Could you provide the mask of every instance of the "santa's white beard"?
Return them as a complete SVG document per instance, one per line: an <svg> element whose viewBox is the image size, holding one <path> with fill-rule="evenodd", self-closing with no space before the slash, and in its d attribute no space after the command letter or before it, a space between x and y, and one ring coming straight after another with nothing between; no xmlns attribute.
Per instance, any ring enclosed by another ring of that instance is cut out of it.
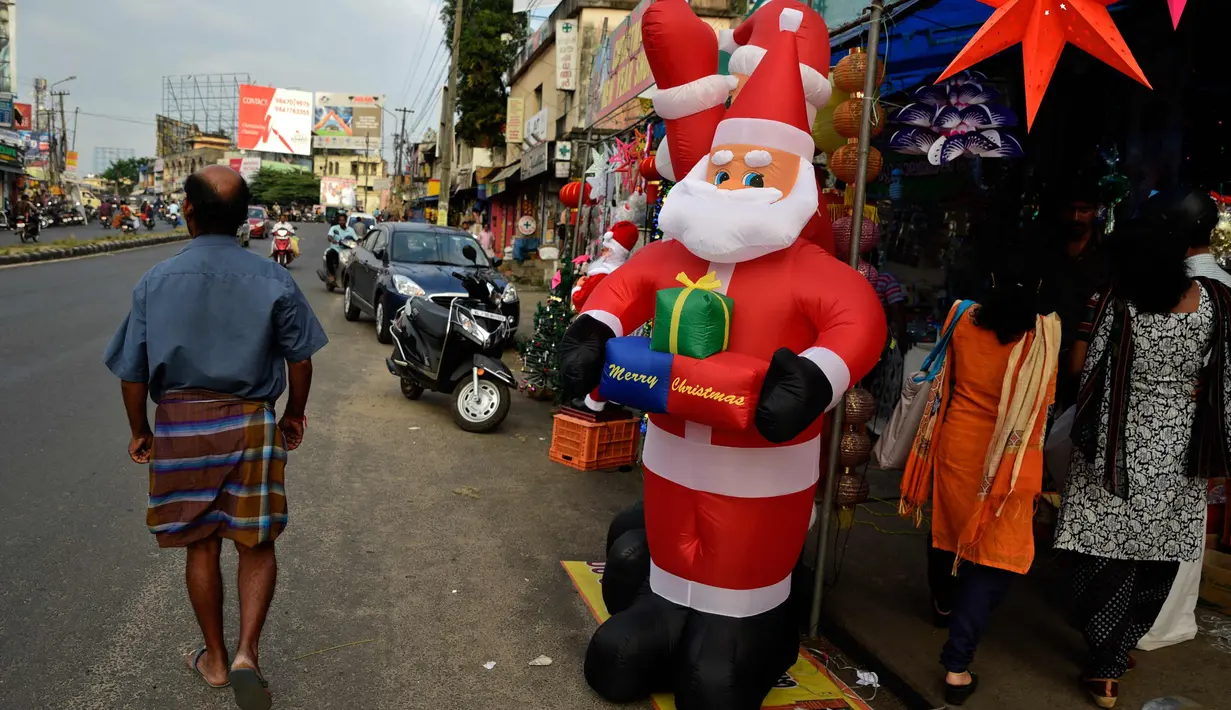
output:
<svg viewBox="0 0 1231 710"><path fill-rule="evenodd" d="M585 270L586 275L608 274L612 272L626 262L628 257L625 255L617 255L613 253L598 259L590 263Z"/></svg>
<svg viewBox="0 0 1231 710"><path fill-rule="evenodd" d="M722 263L735 263L750 260L791 246L817 209L818 196L812 164L801 159L795 183L787 195L774 188L746 188L724 191L708 181L706 175L710 158L707 154L683 180L672 187L660 211L659 226L667 237L677 239L693 254L708 261Z"/></svg>

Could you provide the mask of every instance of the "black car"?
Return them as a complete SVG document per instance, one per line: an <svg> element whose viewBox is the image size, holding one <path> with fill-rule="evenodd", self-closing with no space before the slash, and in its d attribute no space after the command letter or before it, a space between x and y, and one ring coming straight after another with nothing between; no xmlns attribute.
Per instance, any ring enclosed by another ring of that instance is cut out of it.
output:
<svg viewBox="0 0 1231 710"><path fill-rule="evenodd" d="M468 294L459 277L465 271L483 270L491 273L493 283L501 289L500 310L508 318L510 341L518 326L520 305L517 290L493 269L500 264L500 259L489 259L470 233L457 229L421 223L379 223L360 241L343 277L344 294L343 307L346 320L356 321L362 313L375 317L377 337L381 343L391 343L390 326L394 316L410 297L423 295L447 307L453 298ZM473 262L462 253L466 245L473 246L476 255Z"/></svg>

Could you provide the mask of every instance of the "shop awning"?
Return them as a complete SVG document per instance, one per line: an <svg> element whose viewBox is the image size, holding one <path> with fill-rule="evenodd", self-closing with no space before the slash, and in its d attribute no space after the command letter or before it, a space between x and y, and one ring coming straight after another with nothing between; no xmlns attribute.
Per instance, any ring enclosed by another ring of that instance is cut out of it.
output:
<svg viewBox="0 0 1231 710"><path fill-rule="evenodd" d="M517 175L520 169L520 161L504 168L498 173L486 182L490 183L505 181Z"/></svg>

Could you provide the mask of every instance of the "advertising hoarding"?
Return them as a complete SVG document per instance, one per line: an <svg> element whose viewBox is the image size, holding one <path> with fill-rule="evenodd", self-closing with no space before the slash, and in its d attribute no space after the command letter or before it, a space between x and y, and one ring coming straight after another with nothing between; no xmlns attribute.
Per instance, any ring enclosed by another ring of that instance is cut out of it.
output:
<svg viewBox="0 0 1231 710"><path fill-rule="evenodd" d="M78 153L74 151L67 151L65 157L65 166L64 173L66 177L73 178L77 177L78 167Z"/></svg>
<svg viewBox="0 0 1231 710"><path fill-rule="evenodd" d="M0 91L13 93L17 91L17 81L16 54L14 44L17 36L16 17L16 7L11 2L0 3L0 21L4 26L0 28Z"/></svg>
<svg viewBox="0 0 1231 710"><path fill-rule="evenodd" d="M353 150L377 150L381 144L384 95L352 95L329 92L317 92L315 98L312 132L312 146L320 148L331 148Z"/></svg>
<svg viewBox="0 0 1231 710"><path fill-rule="evenodd" d="M580 46L580 32L576 20L559 20L555 22L556 78L556 89L572 91L577 90Z"/></svg>
<svg viewBox="0 0 1231 710"><path fill-rule="evenodd" d="M525 108L525 99L509 97L507 101L506 112L506 143L513 145L520 145L524 138Z"/></svg>
<svg viewBox="0 0 1231 710"><path fill-rule="evenodd" d="M590 87L590 99L587 114L587 125L592 125L654 84L641 39L641 19L651 0L641 0L625 19L617 25L600 48L595 60Z"/></svg>
<svg viewBox="0 0 1231 710"><path fill-rule="evenodd" d="M15 123L14 114L14 109L13 94L6 92L0 92L0 128L11 129Z"/></svg>
<svg viewBox="0 0 1231 710"><path fill-rule="evenodd" d="M354 208L355 204L357 180L352 178L340 178L326 177L321 179L320 203L327 206Z"/></svg>
<svg viewBox="0 0 1231 710"><path fill-rule="evenodd" d="M241 150L250 150L299 155L310 155L312 142L313 96L311 92L243 84L240 87L237 146Z"/></svg>
<svg viewBox="0 0 1231 710"><path fill-rule="evenodd" d="M548 129L548 113L546 108L543 109L527 119L523 139L531 145L537 145L541 143L546 142Z"/></svg>
<svg viewBox="0 0 1231 710"><path fill-rule="evenodd" d="M19 121L15 116L14 130L23 131L30 131L33 127L33 108L31 103L14 102L14 107L17 114L19 114Z"/></svg>
<svg viewBox="0 0 1231 710"><path fill-rule="evenodd" d="M245 157L240 160L240 166L238 171L245 180L251 182L261 170L262 162L260 158L250 157Z"/></svg>
<svg viewBox="0 0 1231 710"><path fill-rule="evenodd" d="M156 115L156 156L164 157L185 152L191 148L191 138L200 133L196 126L189 123L177 120L161 115Z"/></svg>

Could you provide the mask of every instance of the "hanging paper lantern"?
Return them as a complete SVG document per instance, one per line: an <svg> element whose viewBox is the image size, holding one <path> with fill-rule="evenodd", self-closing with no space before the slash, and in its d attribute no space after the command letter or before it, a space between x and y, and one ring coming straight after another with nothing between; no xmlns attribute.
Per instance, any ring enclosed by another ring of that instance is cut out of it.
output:
<svg viewBox="0 0 1231 710"><path fill-rule="evenodd" d="M812 135L817 149L829 155L846 143L846 138L837 133L834 126L834 115L838 106L849 99L849 94L834 87L828 104L818 111L812 127Z"/></svg>
<svg viewBox="0 0 1231 710"><path fill-rule="evenodd" d="M868 56L862 49L856 48L838 62L831 74L831 79L835 89L840 89L848 93L862 92L863 90L868 63ZM877 59L877 78L876 83L879 87L884 75L884 67L882 62Z"/></svg>
<svg viewBox="0 0 1231 710"><path fill-rule="evenodd" d="M646 183L645 195L647 204L653 205L657 204L659 191L659 183L656 181L651 181Z"/></svg>
<svg viewBox="0 0 1231 710"><path fill-rule="evenodd" d="M833 125L836 133L848 139L859 137L860 125L862 119L863 99L850 99L837 106L833 115ZM874 100L872 115L871 136L878 136L884 129L884 115L879 105Z"/></svg>
<svg viewBox="0 0 1231 710"><path fill-rule="evenodd" d="M841 260L849 259L851 245L853 233L853 218L848 215L835 220L833 227L835 254ZM861 254L865 254L879 245L879 226L872 220L865 218L862 223L860 244L859 249Z"/></svg>
<svg viewBox="0 0 1231 710"><path fill-rule="evenodd" d="M858 268L859 272L871 283L875 283L879 276L878 270L870 263L860 260Z"/></svg>
<svg viewBox="0 0 1231 710"><path fill-rule="evenodd" d="M829 169L838 179L848 184L853 184L856 180L858 160L858 141L851 141L832 153L829 163ZM879 151L874 147L870 147L866 179L869 183L875 180L879 175L883 166L883 159Z"/></svg>
<svg viewBox="0 0 1231 710"><path fill-rule="evenodd" d="M857 387L848 391L845 397L844 408L844 419L847 424L854 425L862 425L871 420L875 414L877 402L875 396L868 390Z"/></svg>
<svg viewBox="0 0 1231 710"><path fill-rule="evenodd" d="M662 176L656 171L655 156L649 156L642 159L639 164L638 168L641 175L645 180L650 181L658 180Z"/></svg>
<svg viewBox="0 0 1231 710"><path fill-rule="evenodd" d="M579 206L580 198L582 191L582 187L584 184L585 199L587 204L591 205L595 204L591 196L592 192L590 184L579 181L575 181L569 183L562 187L559 193L559 198L562 204L571 208L575 208Z"/></svg>
<svg viewBox="0 0 1231 710"><path fill-rule="evenodd" d="M868 500L870 493L869 486L866 476L848 471L840 475L838 479L835 501L839 506L846 507L855 506Z"/></svg>

